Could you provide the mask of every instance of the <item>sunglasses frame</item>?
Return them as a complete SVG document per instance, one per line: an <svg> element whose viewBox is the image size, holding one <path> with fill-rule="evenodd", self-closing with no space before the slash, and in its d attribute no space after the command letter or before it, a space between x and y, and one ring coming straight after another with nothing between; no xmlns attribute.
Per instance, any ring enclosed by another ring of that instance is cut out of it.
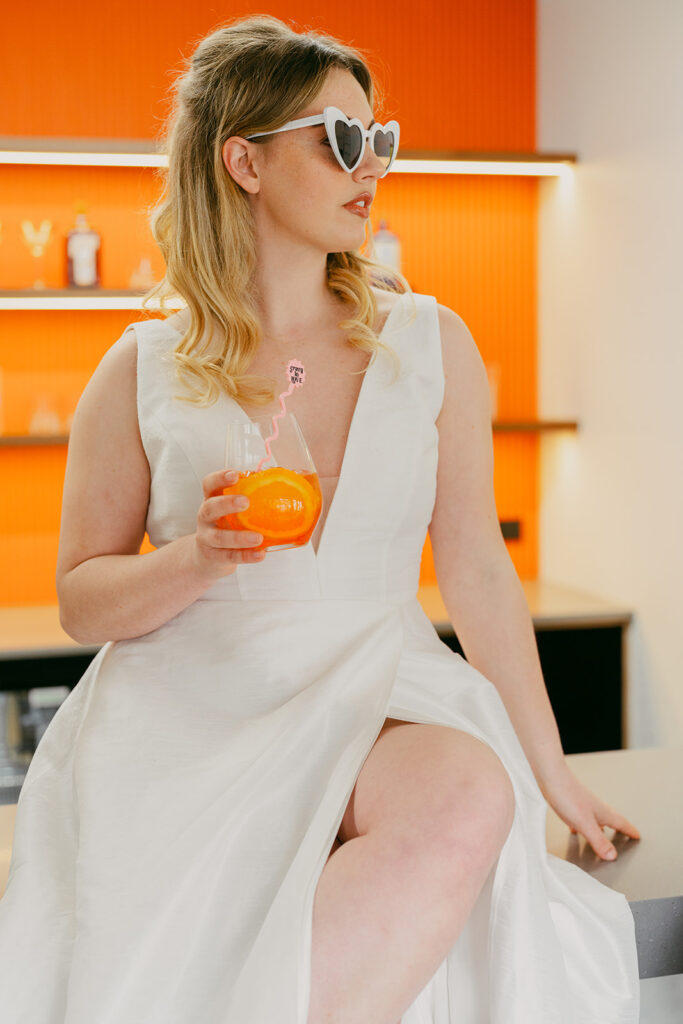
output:
<svg viewBox="0 0 683 1024"><path fill-rule="evenodd" d="M314 115L290 121L280 128L265 132L259 132L243 137L248 140L262 136L314 125L325 125L327 136L336 158L342 169L350 173L359 165L363 158L367 142L371 141L371 147L374 153L374 138L377 132L393 131L395 141L394 149L388 165L380 177L384 177L392 167L398 151L400 130L400 126L396 120L392 120L383 125L379 123L373 124L369 129L365 129L359 118L348 119L341 110L332 106L326 106L321 115ZM357 126L361 132L362 138L360 153L358 158L352 166L347 166L341 155L336 137L335 127L337 120L342 120L348 127Z"/></svg>

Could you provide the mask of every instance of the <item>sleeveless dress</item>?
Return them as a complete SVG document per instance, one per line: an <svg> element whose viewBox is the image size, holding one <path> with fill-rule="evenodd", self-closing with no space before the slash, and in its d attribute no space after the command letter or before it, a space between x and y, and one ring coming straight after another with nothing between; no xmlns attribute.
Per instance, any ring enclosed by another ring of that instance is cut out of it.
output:
<svg viewBox="0 0 683 1024"><path fill-rule="evenodd" d="M401 1024L636 1024L639 1017L639 983L633 917L626 898L545 849L546 804L495 685L441 641L417 600L421 554L435 501L438 448L437 418L445 392L436 298L406 293L394 303L381 335L402 361L400 377L393 381L391 361L381 352L363 377L338 482L316 553L312 545L267 553L262 563L241 564L168 622L144 636L105 644L57 712L35 752L20 794L7 890L0 903L0 1021L15 1024L306 1024L310 992L313 901L317 884L360 769L387 717L459 728L490 745L509 773L517 800L513 825L462 933L404 1017ZM180 335L162 320L131 324L138 341L138 415L152 480L146 529L157 548L195 530L203 477L224 464L225 421L247 414L227 395L208 408L180 402L170 354Z"/></svg>

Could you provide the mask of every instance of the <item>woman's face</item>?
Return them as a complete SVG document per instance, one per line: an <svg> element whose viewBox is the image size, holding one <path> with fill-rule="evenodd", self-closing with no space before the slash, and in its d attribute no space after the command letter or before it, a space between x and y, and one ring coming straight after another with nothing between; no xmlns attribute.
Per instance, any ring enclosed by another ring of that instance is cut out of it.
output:
<svg viewBox="0 0 683 1024"><path fill-rule="evenodd" d="M223 156L230 173L247 192L255 219L257 238L277 238L312 246L324 254L359 248L365 239L366 219L344 207L362 192L375 196L377 179L384 173L384 166L367 144L359 165L349 174L337 161L326 134L325 126L321 124L274 134L266 145L241 141L235 136L224 145ZM350 72L332 67L316 99L297 114L297 118L322 113L325 106L334 105L349 118L359 118L366 130L373 121L373 114L362 87ZM246 146L252 167L247 171Z"/></svg>

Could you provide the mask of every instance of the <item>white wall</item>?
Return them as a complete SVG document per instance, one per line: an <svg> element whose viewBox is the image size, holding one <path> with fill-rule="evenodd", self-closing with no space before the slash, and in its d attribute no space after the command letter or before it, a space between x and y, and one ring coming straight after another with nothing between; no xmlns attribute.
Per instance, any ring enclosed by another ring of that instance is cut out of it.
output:
<svg viewBox="0 0 683 1024"><path fill-rule="evenodd" d="M537 0L537 150L548 152L576 152L579 160L571 183L551 179L541 184L539 228L539 415L579 419L577 435L545 436L542 442L540 576L604 596L633 609L637 618L629 631L628 746L682 746L683 737L683 2L676 0Z"/></svg>

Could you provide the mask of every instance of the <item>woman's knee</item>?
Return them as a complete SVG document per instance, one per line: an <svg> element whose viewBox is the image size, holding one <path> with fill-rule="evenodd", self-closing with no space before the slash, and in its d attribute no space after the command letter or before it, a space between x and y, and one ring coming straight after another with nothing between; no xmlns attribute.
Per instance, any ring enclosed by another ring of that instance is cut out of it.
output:
<svg viewBox="0 0 683 1024"><path fill-rule="evenodd" d="M499 852L504 844L513 825L516 803L515 792L509 773L499 758L489 746L481 741L475 740L476 744L465 780L461 780L457 791L452 793L452 805L444 807L444 814L441 823L443 842L448 853L456 849L462 852L469 850L475 855Z"/></svg>
<svg viewBox="0 0 683 1024"><path fill-rule="evenodd" d="M516 802L514 789L509 773L496 753L488 744L468 733L448 727L437 727L431 751L433 761L428 786L423 775L420 786L424 802L418 813L420 827L416 838L419 844L450 861L455 853L460 857L470 852L476 857L486 857L501 849L513 824Z"/></svg>
<svg viewBox="0 0 683 1024"><path fill-rule="evenodd" d="M508 773L491 747L465 731L448 726L404 723L401 728L392 729L376 743L361 771L342 819L339 836L344 841L377 829L390 834L396 848L400 847L409 856L413 847L418 859L443 849L448 851L453 843L463 844L472 835L479 836L479 843L495 843L503 830L510 828L514 811L514 793Z"/></svg>

